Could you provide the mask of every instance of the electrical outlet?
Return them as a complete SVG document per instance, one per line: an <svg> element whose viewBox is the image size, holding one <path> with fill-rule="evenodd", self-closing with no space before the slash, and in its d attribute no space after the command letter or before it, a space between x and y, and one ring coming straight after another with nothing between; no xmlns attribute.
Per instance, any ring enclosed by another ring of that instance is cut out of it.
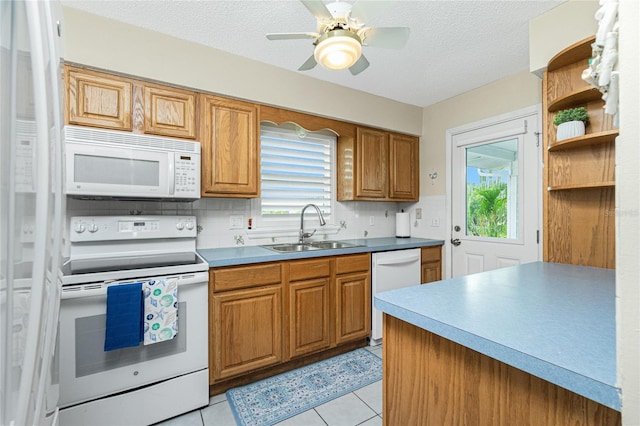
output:
<svg viewBox="0 0 640 426"><path fill-rule="evenodd" d="M432 218L431 222L431 226L434 227L439 227L440 225L440 218L435 217L437 218Z"/></svg>
<svg viewBox="0 0 640 426"><path fill-rule="evenodd" d="M422 208L416 208L415 211L415 215L416 219L422 219Z"/></svg>
<svg viewBox="0 0 640 426"><path fill-rule="evenodd" d="M242 229L244 225L244 216L242 215L233 215L229 216L229 225L230 229Z"/></svg>
<svg viewBox="0 0 640 426"><path fill-rule="evenodd" d="M375 216L369 216L369 224L370 226L374 226L375 224Z"/></svg>
<svg viewBox="0 0 640 426"><path fill-rule="evenodd" d="M20 242L25 243L35 243L35 225L32 217L24 220L24 223L22 224L20 236Z"/></svg>

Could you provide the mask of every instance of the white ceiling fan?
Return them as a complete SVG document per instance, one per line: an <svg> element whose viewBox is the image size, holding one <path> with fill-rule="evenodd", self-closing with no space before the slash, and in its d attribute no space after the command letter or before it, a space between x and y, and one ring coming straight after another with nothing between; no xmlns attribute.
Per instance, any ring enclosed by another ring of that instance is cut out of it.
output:
<svg viewBox="0 0 640 426"><path fill-rule="evenodd" d="M395 0L369 1L357 1L353 4L345 2L336 2L325 5L322 0L299 0L317 19L317 32L283 33L270 33L265 36L270 40L314 39L314 53L297 70L304 71L312 69L319 63L326 68L336 70L349 68L352 75L356 75L363 71L369 66L369 62L362 53L362 46L366 46L399 49L404 48L411 30L407 27L370 27L366 25L381 14Z"/></svg>

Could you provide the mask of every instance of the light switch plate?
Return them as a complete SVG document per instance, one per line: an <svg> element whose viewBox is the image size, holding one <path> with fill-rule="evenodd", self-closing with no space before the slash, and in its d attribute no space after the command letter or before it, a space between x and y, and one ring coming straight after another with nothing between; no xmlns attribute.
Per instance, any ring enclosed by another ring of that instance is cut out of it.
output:
<svg viewBox="0 0 640 426"><path fill-rule="evenodd" d="M415 211L415 215L416 219L422 219L422 208L416 208Z"/></svg>

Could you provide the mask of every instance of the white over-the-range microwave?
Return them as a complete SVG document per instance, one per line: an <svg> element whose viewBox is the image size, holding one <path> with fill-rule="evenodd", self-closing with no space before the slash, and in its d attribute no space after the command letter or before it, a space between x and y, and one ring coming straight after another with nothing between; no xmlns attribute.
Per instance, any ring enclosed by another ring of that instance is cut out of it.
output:
<svg viewBox="0 0 640 426"><path fill-rule="evenodd" d="M78 198L106 199L133 199L192 200L200 198L200 174L201 148L199 142L163 137L135 134L126 132L67 125L64 130L66 169L65 187L67 195Z"/></svg>

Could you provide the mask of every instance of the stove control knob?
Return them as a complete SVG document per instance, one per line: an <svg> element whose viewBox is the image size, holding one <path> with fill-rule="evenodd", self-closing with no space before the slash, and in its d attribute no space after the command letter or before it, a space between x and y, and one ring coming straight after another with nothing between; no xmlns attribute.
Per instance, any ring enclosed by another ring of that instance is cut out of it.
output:
<svg viewBox="0 0 640 426"><path fill-rule="evenodd" d="M185 226L187 230L193 230L194 226L193 222L187 222Z"/></svg>
<svg viewBox="0 0 640 426"><path fill-rule="evenodd" d="M85 225L79 222L75 225L74 229L76 233L80 234L84 232L86 228L85 229Z"/></svg>
<svg viewBox="0 0 640 426"><path fill-rule="evenodd" d="M178 222L176 225L176 229L180 231L184 229L184 223L182 222Z"/></svg>
<svg viewBox="0 0 640 426"><path fill-rule="evenodd" d="M88 226L88 230L90 233L94 233L98 231L99 228L98 227L95 223L93 223Z"/></svg>

